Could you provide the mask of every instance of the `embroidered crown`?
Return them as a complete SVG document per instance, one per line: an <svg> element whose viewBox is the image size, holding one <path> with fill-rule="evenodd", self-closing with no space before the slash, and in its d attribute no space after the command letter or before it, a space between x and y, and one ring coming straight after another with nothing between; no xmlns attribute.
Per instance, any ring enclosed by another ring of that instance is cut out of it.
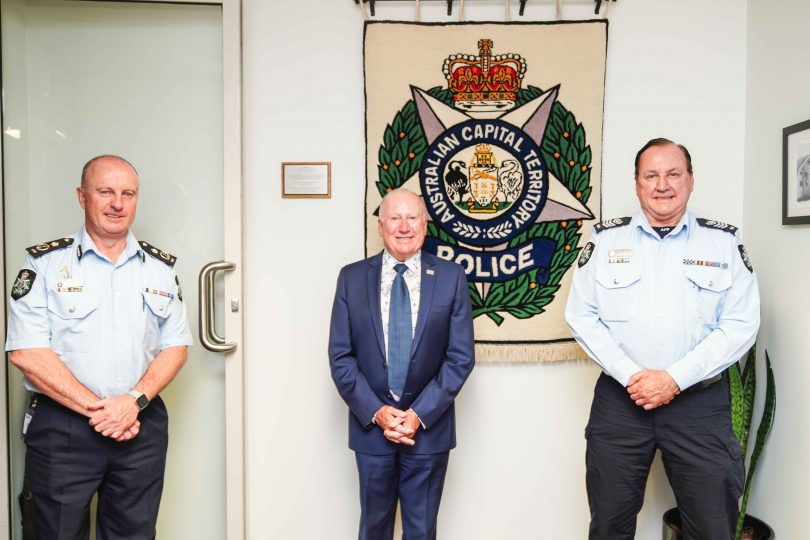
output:
<svg viewBox="0 0 810 540"><path fill-rule="evenodd" d="M454 94L455 107L462 110L476 112L506 111L515 107L515 101L526 70L526 62L518 54L492 55L493 40L481 38L478 43L479 52L477 56L466 54L454 54L444 61L443 71L448 83L448 87Z"/></svg>

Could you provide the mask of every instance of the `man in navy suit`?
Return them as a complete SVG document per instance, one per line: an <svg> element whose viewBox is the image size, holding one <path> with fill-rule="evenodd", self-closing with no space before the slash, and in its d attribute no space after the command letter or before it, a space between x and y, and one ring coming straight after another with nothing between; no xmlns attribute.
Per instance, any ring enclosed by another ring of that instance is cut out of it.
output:
<svg viewBox="0 0 810 540"><path fill-rule="evenodd" d="M474 345L471 307L465 274L460 266L421 251L427 228L427 214L421 199L413 192L401 188L385 195L380 208L378 226L385 248L381 253L342 268L338 279L331 321L329 352L332 377L342 398L349 406L349 446L356 453L361 499L360 540L392 539L398 499L401 504L403 539L436 539L437 517L450 450L456 446L454 400L474 366Z"/></svg>

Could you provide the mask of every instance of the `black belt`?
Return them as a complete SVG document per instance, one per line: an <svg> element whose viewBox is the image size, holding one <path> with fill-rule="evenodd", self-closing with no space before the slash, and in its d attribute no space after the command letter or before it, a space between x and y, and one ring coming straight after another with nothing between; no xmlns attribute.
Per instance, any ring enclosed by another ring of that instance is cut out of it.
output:
<svg viewBox="0 0 810 540"><path fill-rule="evenodd" d="M689 393L698 391L703 390L716 383L722 380L724 372L722 372L710 378L706 379L694 384L682 392Z"/></svg>

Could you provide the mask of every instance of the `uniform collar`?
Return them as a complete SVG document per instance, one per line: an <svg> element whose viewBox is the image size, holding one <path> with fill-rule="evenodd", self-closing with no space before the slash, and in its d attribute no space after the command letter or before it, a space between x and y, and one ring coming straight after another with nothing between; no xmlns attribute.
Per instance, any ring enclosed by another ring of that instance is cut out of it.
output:
<svg viewBox="0 0 810 540"><path fill-rule="evenodd" d="M77 234L78 244L77 254L80 260L86 254L91 251L101 258L108 259L96 246L94 242L84 226L83 226ZM138 254L141 249L133 233L129 231L127 236L126 245L124 250L118 261L125 261Z"/></svg>
<svg viewBox="0 0 810 540"><path fill-rule="evenodd" d="M686 210L677 224L673 228L673 229L665 238L673 237L679 234L685 228L687 236L693 227L692 224L693 218L692 214L687 210ZM640 211L634 219L636 228L660 240L663 240L654 230L643 211Z"/></svg>

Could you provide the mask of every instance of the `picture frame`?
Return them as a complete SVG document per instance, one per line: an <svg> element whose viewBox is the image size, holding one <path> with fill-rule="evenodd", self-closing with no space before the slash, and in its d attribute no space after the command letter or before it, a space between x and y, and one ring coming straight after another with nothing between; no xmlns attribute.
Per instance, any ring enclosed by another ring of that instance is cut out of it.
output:
<svg viewBox="0 0 810 540"><path fill-rule="evenodd" d="M783 128L782 215L782 225L810 224L810 119L787 127Z"/></svg>
<svg viewBox="0 0 810 540"><path fill-rule="evenodd" d="M331 162L282 162L282 198L331 198Z"/></svg>

